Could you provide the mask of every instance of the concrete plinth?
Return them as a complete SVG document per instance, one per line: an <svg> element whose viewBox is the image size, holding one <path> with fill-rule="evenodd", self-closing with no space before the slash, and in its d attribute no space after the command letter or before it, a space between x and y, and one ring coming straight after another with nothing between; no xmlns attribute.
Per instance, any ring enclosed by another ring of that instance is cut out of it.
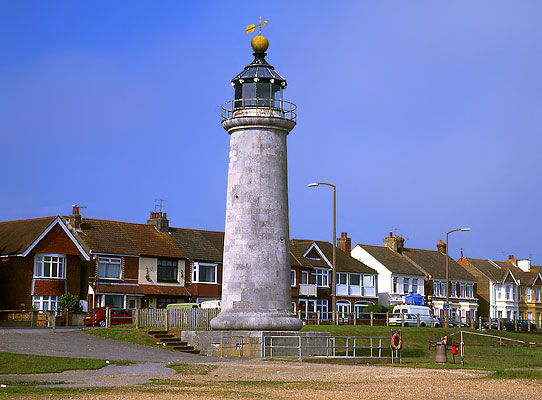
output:
<svg viewBox="0 0 542 400"><path fill-rule="evenodd" d="M243 330L234 330L220 331L215 330L211 331L185 331L181 333L182 339L205 355L214 357L233 358L249 358L300 357L299 343L301 345L301 353L302 357L319 356L325 356L330 333L326 332L271 331Z"/></svg>

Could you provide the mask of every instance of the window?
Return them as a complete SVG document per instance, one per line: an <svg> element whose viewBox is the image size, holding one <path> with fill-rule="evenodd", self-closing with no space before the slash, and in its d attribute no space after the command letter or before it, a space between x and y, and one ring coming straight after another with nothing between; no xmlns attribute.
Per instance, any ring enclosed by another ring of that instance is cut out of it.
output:
<svg viewBox="0 0 542 400"><path fill-rule="evenodd" d="M465 298L466 296L466 283L462 282L460 284L460 296L461 298Z"/></svg>
<svg viewBox="0 0 542 400"><path fill-rule="evenodd" d="M308 271L302 271L301 274L301 284L308 284L309 279L309 275Z"/></svg>
<svg viewBox="0 0 542 400"><path fill-rule="evenodd" d="M158 259L157 266L157 278L158 282L178 282L178 265L177 260L167 259Z"/></svg>
<svg viewBox="0 0 542 400"><path fill-rule="evenodd" d="M518 301L522 301L522 291L521 287L518 287Z"/></svg>
<svg viewBox="0 0 542 400"><path fill-rule="evenodd" d="M414 293L418 293L418 279L414 278L412 278L412 292Z"/></svg>
<svg viewBox="0 0 542 400"><path fill-rule="evenodd" d="M467 286L467 297L469 298L473 298L474 296L473 291L473 287L474 285L472 283L468 283Z"/></svg>
<svg viewBox="0 0 542 400"><path fill-rule="evenodd" d="M193 282L200 283L217 283L216 278L217 274L216 273L217 265L215 264L199 263L195 262L193 268Z"/></svg>
<svg viewBox="0 0 542 400"><path fill-rule="evenodd" d="M320 311L320 318L324 320L328 320L329 319L328 312L328 300L317 300L316 303L316 312Z"/></svg>
<svg viewBox="0 0 542 400"><path fill-rule="evenodd" d="M526 301L529 302L530 302L532 298L531 295L531 289L532 288L528 287L526 289Z"/></svg>
<svg viewBox="0 0 542 400"><path fill-rule="evenodd" d="M501 299L502 295L501 291L502 291L501 285L496 285L496 287L497 299Z"/></svg>
<svg viewBox="0 0 542 400"><path fill-rule="evenodd" d="M349 282L351 286L360 286L361 280L361 276L358 274L349 274Z"/></svg>
<svg viewBox="0 0 542 400"><path fill-rule="evenodd" d="M292 269L291 270L291 285L292 287L296 286L296 271Z"/></svg>
<svg viewBox="0 0 542 400"><path fill-rule="evenodd" d="M433 295L436 296L440 296L440 282L438 281L434 281L433 284Z"/></svg>
<svg viewBox="0 0 542 400"><path fill-rule="evenodd" d="M347 285L347 280L348 274L346 273L337 273L337 284L340 285Z"/></svg>
<svg viewBox="0 0 542 400"><path fill-rule="evenodd" d="M61 255L49 255L39 254L35 256L34 273L34 277L53 278L65 279L65 257Z"/></svg>
<svg viewBox="0 0 542 400"><path fill-rule="evenodd" d="M538 287L536 288L535 289L535 300L536 302L540 302L541 301L540 294L540 288Z"/></svg>
<svg viewBox="0 0 542 400"><path fill-rule="evenodd" d="M121 258L105 257L98 257L98 277L108 279L121 279Z"/></svg>
<svg viewBox="0 0 542 400"><path fill-rule="evenodd" d="M171 297L158 297L157 300L157 308L167 308L165 307L169 304L177 303L177 298Z"/></svg>
<svg viewBox="0 0 542 400"><path fill-rule="evenodd" d="M516 294L516 286L512 286L512 294L513 298L512 299L513 301L517 301Z"/></svg>
<svg viewBox="0 0 542 400"><path fill-rule="evenodd" d="M506 300L510 300L510 286L508 285L506 285L505 290L505 298Z"/></svg>
<svg viewBox="0 0 542 400"><path fill-rule="evenodd" d="M392 291L393 293L397 293L398 291L398 277L393 277L392 284Z"/></svg>
<svg viewBox="0 0 542 400"><path fill-rule="evenodd" d="M52 311L56 309L56 307L58 300L58 296L32 296L33 298L33 307L38 310L41 311Z"/></svg>
<svg viewBox="0 0 542 400"><path fill-rule="evenodd" d="M533 318L532 316L532 312L527 312L527 320L531 322L532 322Z"/></svg>
<svg viewBox="0 0 542 400"><path fill-rule="evenodd" d="M312 272L312 277L313 283L314 283L319 287L329 287L328 283L329 271L325 269L317 268L315 268Z"/></svg>
<svg viewBox="0 0 542 400"><path fill-rule="evenodd" d="M447 291L446 288L446 282L441 282L441 294L442 296L446 296Z"/></svg>
<svg viewBox="0 0 542 400"><path fill-rule="evenodd" d="M450 296L453 297L457 297L457 289L456 291L457 283L455 282L451 282L451 291Z"/></svg>
<svg viewBox="0 0 542 400"><path fill-rule="evenodd" d="M108 307L116 307L123 308L124 306L125 296L121 295L104 295L104 297L105 297L103 306Z"/></svg>
<svg viewBox="0 0 542 400"><path fill-rule="evenodd" d="M372 275L363 275L363 296L376 296L376 276Z"/></svg>
<svg viewBox="0 0 542 400"><path fill-rule="evenodd" d="M410 284L409 278L403 278L403 291L404 293L408 293L409 292L409 288Z"/></svg>

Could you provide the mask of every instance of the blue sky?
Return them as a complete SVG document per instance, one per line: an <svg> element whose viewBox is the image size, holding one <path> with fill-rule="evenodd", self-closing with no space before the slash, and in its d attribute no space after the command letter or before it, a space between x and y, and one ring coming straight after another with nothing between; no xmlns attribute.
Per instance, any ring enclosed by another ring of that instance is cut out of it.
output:
<svg viewBox="0 0 542 400"><path fill-rule="evenodd" d="M234 97L229 81L253 59L244 26L257 22L260 15L270 23L263 29L270 42L267 59L289 82L284 98L298 105L298 124L288 138L290 237L332 240L332 192L325 187L307 188L307 184L318 180L337 184L337 232L347 231L353 243L378 244L392 230L406 238L408 247L436 249L435 244L454 228L469 226L473 231L452 234L450 253L458 258L461 246L468 257L503 259L510 253L542 265L542 246L538 243L542 186L539 162L542 140L542 1L352 1L270 2L92 1L1 1L0 6L0 121L2 188L0 195L0 221L69 214L73 203L84 204L83 217L145 223L156 199L168 199L166 210L173 226L214 230L224 230L229 137L220 124L220 105Z"/></svg>

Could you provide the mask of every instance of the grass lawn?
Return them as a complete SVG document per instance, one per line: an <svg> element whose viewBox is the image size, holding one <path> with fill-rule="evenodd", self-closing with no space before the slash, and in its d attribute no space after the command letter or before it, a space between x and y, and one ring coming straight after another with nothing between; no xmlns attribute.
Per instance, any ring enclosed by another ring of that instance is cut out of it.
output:
<svg viewBox="0 0 542 400"><path fill-rule="evenodd" d="M501 346L498 339L464 334L465 348L465 368L493 371L499 370L499 377L521 378L526 370L533 371L528 374L531 379L542 379L542 347L531 348L527 346L519 347L511 342ZM402 333L403 352L403 366L433 368L461 368L460 357L456 355L456 363L453 365L451 351L448 351L448 364L435 364L435 348L429 349L428 343L429 339L438 339L443 336L448 335L454 341L460 342L459 328L429 328L405 327L400 329ZM391 337L391 327L312 325L306 325L302 331L310 331L329 332L335 336L382 336ZM542 333L521 333L493 330L486 332L468 329L461 330L476 333L483 333L532 342L542 343Z"/></svg>
<svg viewBox="0 0 542 400"><path fill-rule="evenodd" d="M115 325L109 328L94 328L81 330L86 334L97 336L110 339L123 341L125 342L159 348L165 348L169 350L173 350L166 346L156 344L157 340L146 333L149 330L158 330L158 328L142 328L137 330L133 324L123 324L121 325Z"/></svg>
<svg viewBox="0 0 542 400"><path fill-rule="evenodd" d="M78 358L58 357L0 352L0 374L24 374L47 373L52 373L61 372L67 370L98 369L107 365L105 360Z"/></svg>

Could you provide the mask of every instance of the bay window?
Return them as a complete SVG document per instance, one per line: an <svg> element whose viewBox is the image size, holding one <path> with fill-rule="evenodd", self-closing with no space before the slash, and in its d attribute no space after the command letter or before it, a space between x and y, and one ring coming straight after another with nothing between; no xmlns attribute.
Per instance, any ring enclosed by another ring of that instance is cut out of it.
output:
<svg viewBox="0 0 542 400"><path fill-rule="evenodd" d="M329 287L328 280L329 274L329 270L320 268L314 268L312 272L312 281L319 287Z"/></svg>
<svg viewBox="0 0 542 400"><path fill-rule="evenodd" d="M56 254L39 254L35 256L34 269L34 278L53 278L64 279L66 276L66 267L65 256Z"/></svg>
<svg viewBox="0 0 542 400"><path fill-rule="evenodd" d="M201 263L195 262L193 266L193 282L198 283L210 283L217 284L217 264Z"/></svg>
<svg viewBox="0 0 542 400"><path fill-rule="evenodd" d="M41 311L52 311L56 310L56 308L58 300L58 296L32 296L33 304L33 306L36 310Z"/></svg>

